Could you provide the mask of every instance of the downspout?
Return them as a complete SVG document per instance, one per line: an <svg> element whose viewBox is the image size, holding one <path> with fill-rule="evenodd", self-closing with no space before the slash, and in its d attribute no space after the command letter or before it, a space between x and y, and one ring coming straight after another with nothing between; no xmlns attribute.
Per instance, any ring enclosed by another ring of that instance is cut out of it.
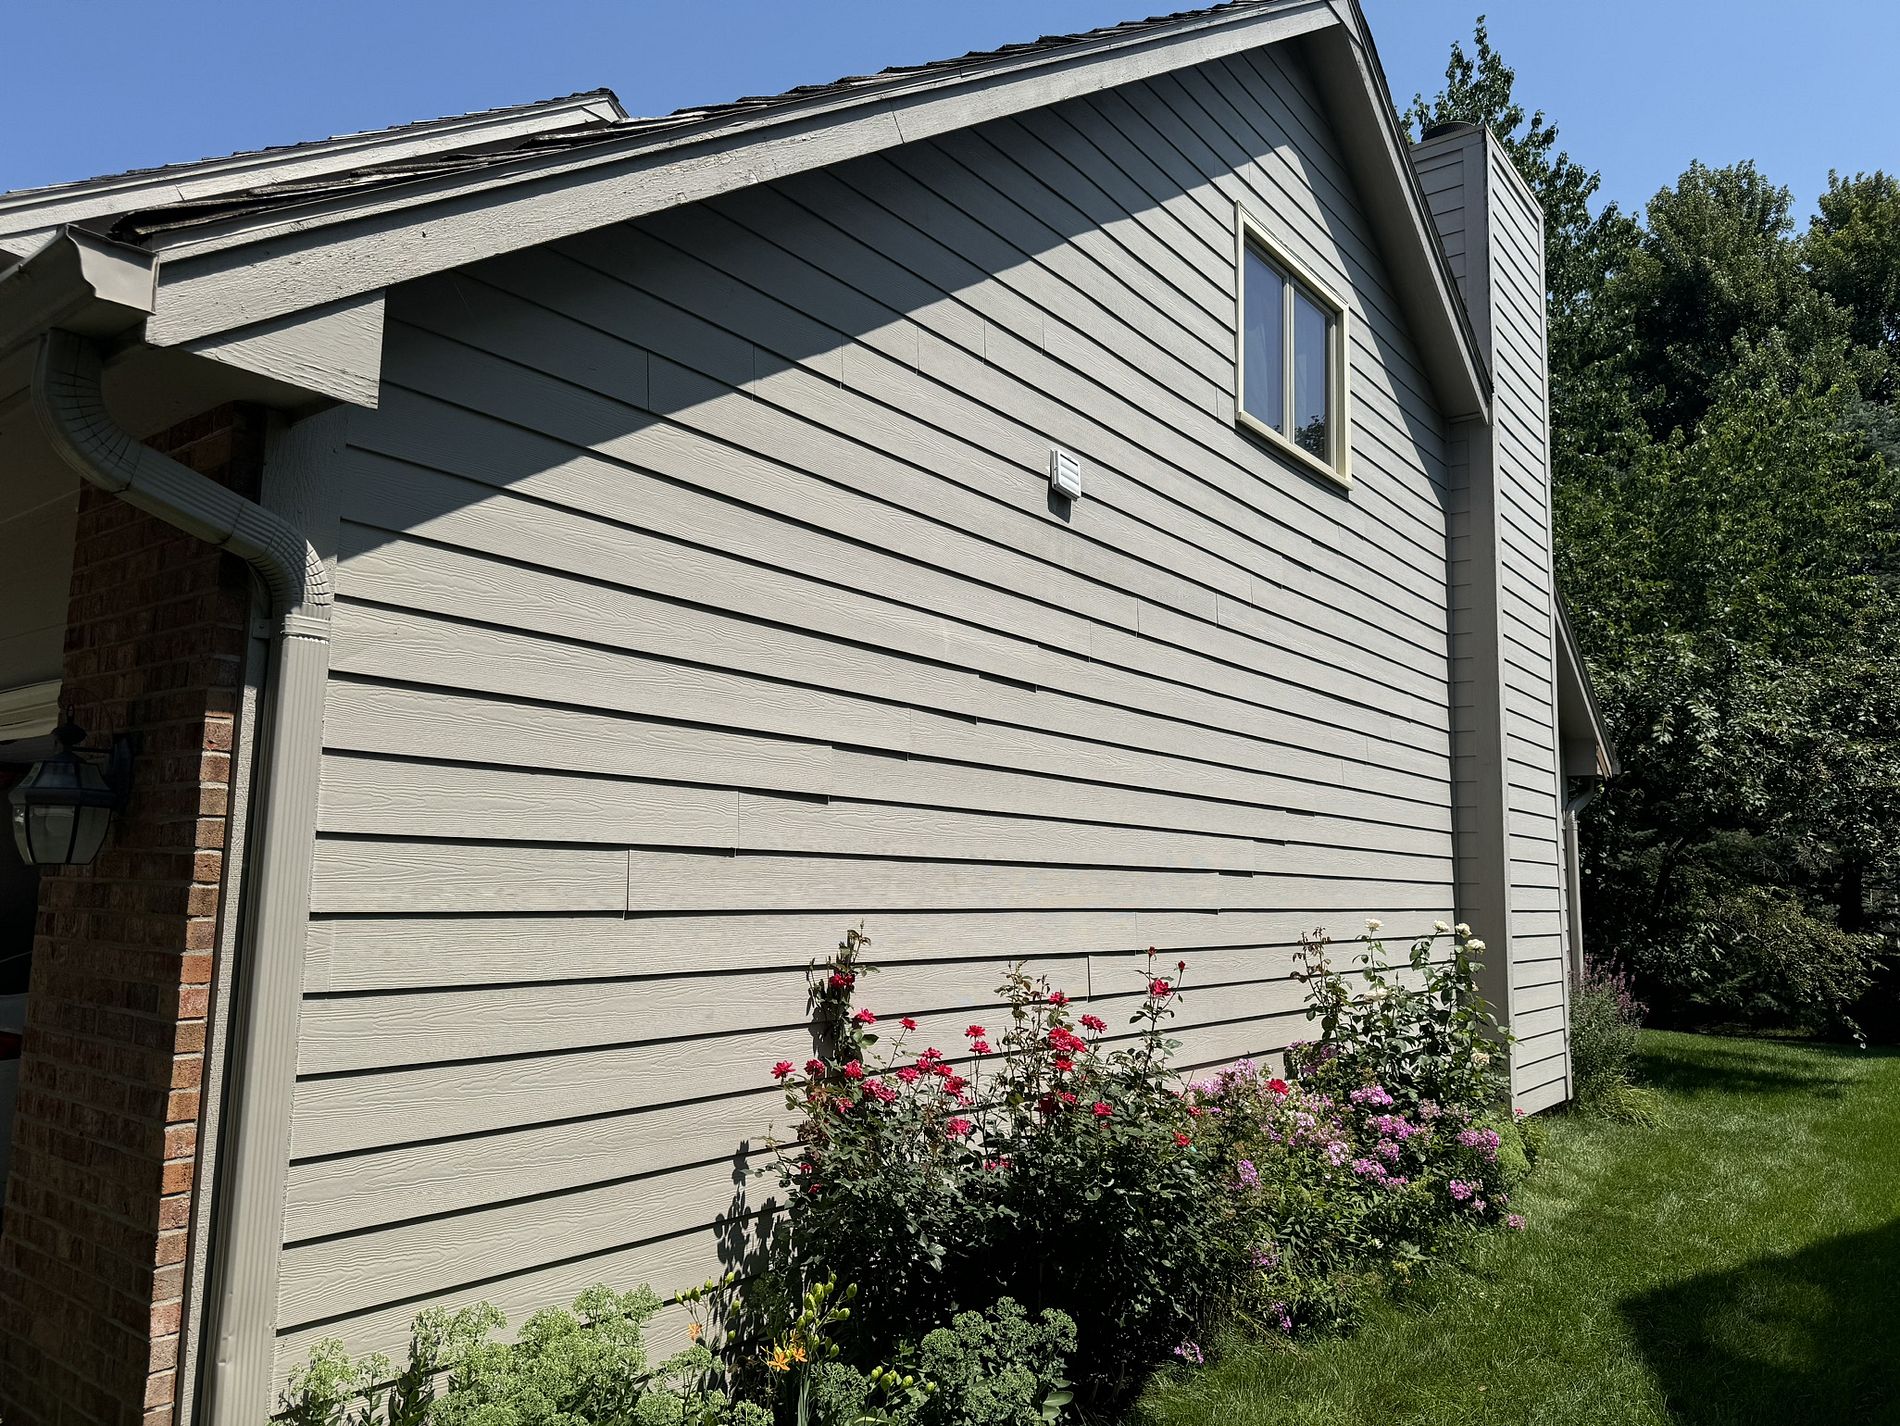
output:
<svg viewBox="0 0 1900 1426"><path fill-rule="evenodd" d="M203 1382L197 1418L211 1426L255 1426L269 1414L291 1099L294 1084L303 943L306 938L332 594L329 570L302 535L278 515L144 445L111 420L102 395L102 353L91 341L55 328L43 336L32 386L33 404L54 450L85 481L248 562L267 593L272 626L254 773L252 831L242 876L223 1130L219 1147L218 1210L212 1215Z"/></svg>

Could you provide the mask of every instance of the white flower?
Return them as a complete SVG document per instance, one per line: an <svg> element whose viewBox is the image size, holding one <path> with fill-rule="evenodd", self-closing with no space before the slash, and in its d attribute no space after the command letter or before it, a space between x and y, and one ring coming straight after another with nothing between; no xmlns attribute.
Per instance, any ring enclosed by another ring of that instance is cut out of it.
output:
<svg viewBox="0 0 1900 1426"><path fill-rule="evenodd" d="M1486 948L1486 944L1482 939L1472 938L1467 943L1467 950L1474 953L1482 953Z"/></svg>
<svg viewBox="0 0 1900 1426"><path fill-rule="evenodd" d="M1444 934L1450 931L1449 925L1442 920L1434 921L1434 931L1439 934Z"/></svg>
<svg viewBox="0 0 1900 1426"><path fill-rule="evenodd" d="M1381 986L1374 988L1368 992L1367 998L1373 1001L1381 1001L1388 997L1389 992L1386 987Z"/></svg>
<svg viewBox="0 0 1900 1426"><path fill-rule="evenodd" d="M1454 929L1457 935L1461 937L1468 937L1471 933L1471 928L1468 923L1459 922Z"/></svg>
<svg viewBox="0 0 1900 1426"><path fill-rule="evenodd" d="M1377 918L1369 918L1366 922L1366 928L1368 933L1376 933L1382 928L1383 922Z"/></svg>
<svg viewBox="0 0 1900 1426"><path fill-rule="evenodd" d="M1472 1054L1472 1062L1476 1068L1483 1069L1489 1064L1491 1056L1483 1051L1474 1050Z"/></svg>

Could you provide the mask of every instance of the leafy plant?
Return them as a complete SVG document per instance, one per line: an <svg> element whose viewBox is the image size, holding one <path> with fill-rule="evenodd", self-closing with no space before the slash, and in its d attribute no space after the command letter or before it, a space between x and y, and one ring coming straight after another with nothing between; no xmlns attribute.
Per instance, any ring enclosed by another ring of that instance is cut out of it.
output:
<svg viewBox="0 0 1900 1426"><path fill-rule="evenodd" d="M1583 1112L1631 1122L1647 1122L1650 1117L1646 1096L1635 1085L1635 1069L1639 1048L1639 1032L1645 1012L1626 974L1588 957L1571 1005L1570 1040L1574 1101Z"/></svg>

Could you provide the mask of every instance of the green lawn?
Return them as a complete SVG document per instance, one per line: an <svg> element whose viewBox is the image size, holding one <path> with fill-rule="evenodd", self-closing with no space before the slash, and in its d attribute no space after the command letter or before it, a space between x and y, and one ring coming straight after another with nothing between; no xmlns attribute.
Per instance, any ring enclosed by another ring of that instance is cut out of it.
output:
<svg viewBox="0 0 1900 1426"><path fill-rule="evenodd" d="M1555 1424L1900 1423L1900 1054L1656 1033L1646 1036L1646 1080L1662 1092L1661 1123L1647 1130L1554 1117L1545 1159L1515 1201L1532 1220L1527 1233L1488 1237L1468 1271L1444 1274L1407 1304L1377 1307L1356 1335L1303 1346L1236 1344L1206 1369L1173 1372L1143 1398L1136 1420L1160 1426L1284 1426L1299 1423Z"/></svg>

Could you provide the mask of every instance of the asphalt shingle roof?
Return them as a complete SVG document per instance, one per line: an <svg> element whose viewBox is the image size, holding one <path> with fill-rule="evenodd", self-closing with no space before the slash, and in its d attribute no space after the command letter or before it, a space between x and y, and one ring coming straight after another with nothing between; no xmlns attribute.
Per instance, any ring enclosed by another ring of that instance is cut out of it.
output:
<svg viewBox="0 0 1900 1426"><path fill-rule="evenodd" d="M1220 4L979 51L917 65L891 67L872 75L849 76L821 84L801 85L776 94L743 97L728 102L682 108L665 115L589 123L494 144L360 167L338 174L242 189L207 199L135 209L118 216L109 226L109 237L136 243L162 233L239 216L456 173L466 173L552 152L571 151L640 136L711 124L730 118L769 116L774 110L791 110L814 101L887 88L1041 52L1133 35L1228 11L1266 4L1272 0L1227 0Z"/></svg>

